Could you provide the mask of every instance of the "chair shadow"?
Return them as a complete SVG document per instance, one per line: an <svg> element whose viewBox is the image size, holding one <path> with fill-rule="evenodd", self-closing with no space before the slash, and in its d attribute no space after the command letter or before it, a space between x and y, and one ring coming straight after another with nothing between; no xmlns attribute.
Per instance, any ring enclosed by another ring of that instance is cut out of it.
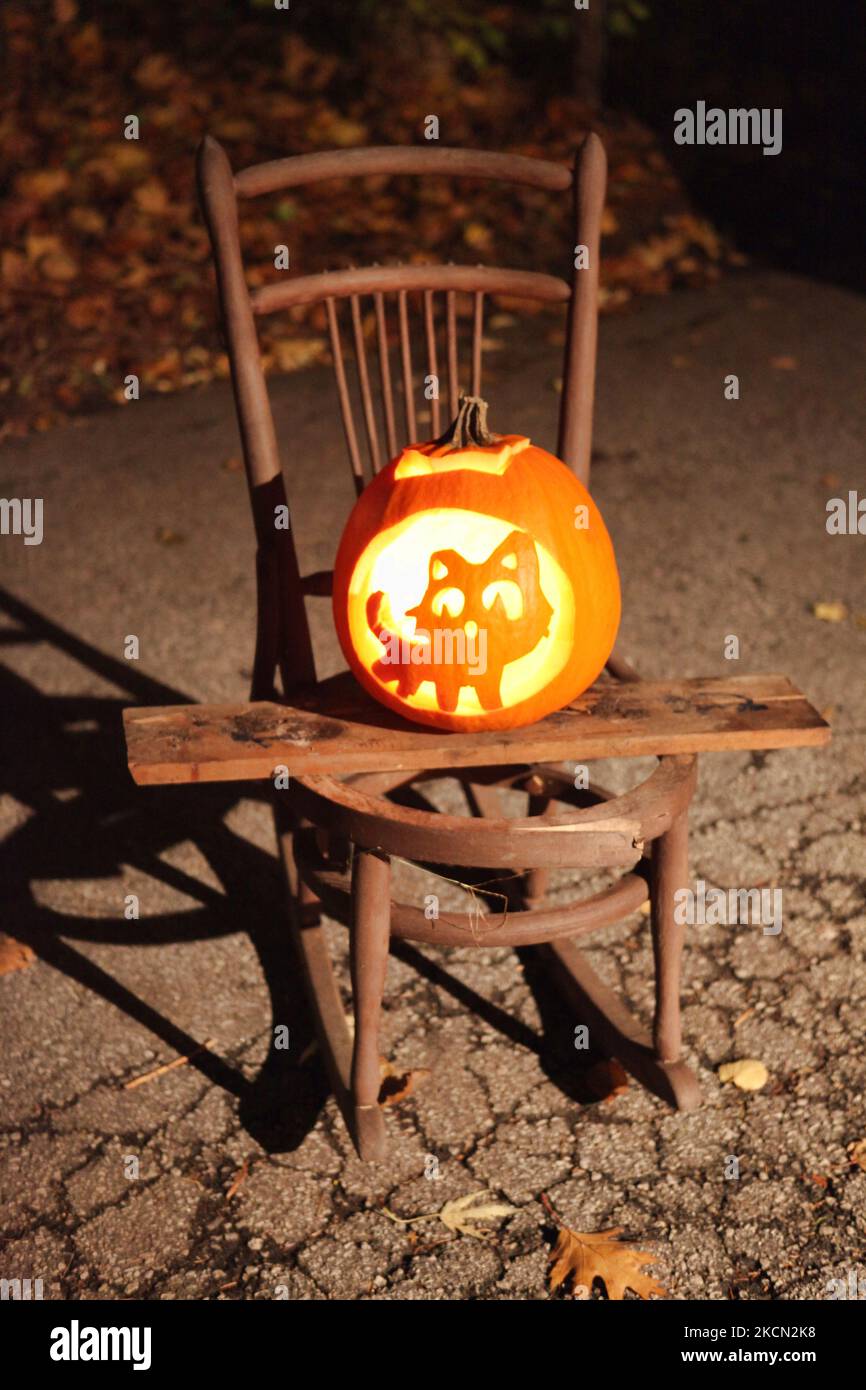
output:
<svg viewBox="0 0 866 1390"><path fill-rule="evenodd" d="M211 1082L237 1098L241 1125L269 1153L287 1152L299 1146L313 1126L330 1090L319 1060L298 1062L316 1036L300 973L295 962L285 916L284 887L278 860L231 830L224 819L242 797L268 797L267 789L214 784L160 788L139 788L132 781L123 757L122 709L131 704L189 703L187 695L94 648L0 587L0 611L8 621L0 630L0 648L44 642L126 693L123 697L47 695L7 667L0 667L0 763L3 787L29 814L0 847L0 876L13 934L46 963L128 1014ZM291 1051L272 1046L256 1077L249 1081L238 1067L217 1055L69 943L74 941L119 945L154 945L210 939L245 930L257 954L270 997L272 1020L291 1020ZM518 953L543 1022L540 1034L450 975L447 970L407 943L394 942L392 952L515 1043L536 1052L547 1075L571 1100L597 1100L583 1078L594 1057L568 1050L575 1022L529 947ZM137 919L80 916L42 905L35 894L36 883L117 877L126 864L193 898L194 908ZM171 845L192 840L223 887L223 893L162 859ZM238 926L237 903L243 903L243 927Z"/></svg>
<svg viewBox="0 0 866 1390"><path fill-rule="evenodd" d="M517 948L516 953L521 965L525 982L532 996L539 1014L539 1028L531 1027L450 974L439 964L405 941L393 940L390 953L412 968L436 987L449 995L515 1045L536 1055L543 1073L569 1101L582 1105L596 1104L605 1099L592 1075L594 1066L607 1060L607 1054L595 1049L576 1049L574 1043L575 1025L581 1021L564 1000L551 979L549 972L533 947Z"/></svg>
<svg viewBox="0 0 866 1390"><path fill-rule="evenodd" d="M29 814L0 847L0 873L9 929L41 959L134 1018L214 1084L238 1098L241 1124L270 1153L297 1148L311 1128L329 1092L322 1067L297 1063L315 1033L285 923L284 889L277 859L232 831L223 820L240 799L261 794L246 783L241 789L215 784L164 789L136 787L124 762L121 710L131 704L186 703L189 696L136 670L134 664L107 656L0 588L0 647L43 642L126 693L124 697L46 695L7 667L0 667L0 761L3 787ZM290 1021L291 1051L271 1047L258 1075L250 1082L236 1066L208 1049L69 943L156 945L210 939L244 929L258 955L269 993L273 1020ZM194 899L193 908L130 920L121 915L91 918L48 908L37 899L35 884L54 880L83 881L115 877L127 864ZM161 859L163 852L182 841L193 841L222 885L223 893ZM242 928L238 923L238 902L243 903Z"/></svg>

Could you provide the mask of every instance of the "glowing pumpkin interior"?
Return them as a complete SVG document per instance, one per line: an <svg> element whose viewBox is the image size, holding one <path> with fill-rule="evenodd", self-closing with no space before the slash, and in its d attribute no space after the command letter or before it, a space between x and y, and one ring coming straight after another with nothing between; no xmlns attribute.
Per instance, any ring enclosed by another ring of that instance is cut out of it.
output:
<svg viewBox="0 0 866 1390"><path fill-rule="evenodd" d="M386 685L399 681L398 662L390 668L382 663L383 644L368 620L368 596L381 593L384 597L377 617L383 628L402 642L432 644L435 628L423 625L408 611L419 606L432 587L431 608L444 630L464 632L466 653L480 656L479 630L490 623L498 599L503 606L508 623L518 624L525 616L527 594L517 566L507 564L512 555L505 553L503 570L515 573L512 579L489 568L491 559L516 530L505 520L460 509L421 511L376 536L360 556L349 583L349 628L352 645L360 661ZM551 610L547 631L526 654L504 664L498 682L498 705L512 706L538 693L566 666L572 650L576 628L572 588L561 568L538 542L534 542L538 564L538 585ZM466 586L458 587L442 556L453 551L482 573L481 605L467 602ZM422 680L416 689L401 696L411 708L434 711L443 707L433 678ZM475 683L460 686L454 710L458 715L480 714L484 709ZM460 663L470 677L479 660ZM488 646L485 656L488 672L495 658ZM431 659L417 666L434 668Z"/></svg>

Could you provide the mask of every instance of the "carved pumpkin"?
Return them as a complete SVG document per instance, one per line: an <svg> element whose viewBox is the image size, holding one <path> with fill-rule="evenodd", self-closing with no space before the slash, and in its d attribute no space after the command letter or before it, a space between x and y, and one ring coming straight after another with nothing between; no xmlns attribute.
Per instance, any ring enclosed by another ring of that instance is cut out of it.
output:
<svg viewBox="0 0 866 1390"><path fill-rule="evenodd" d="M441 439L408 447L372 480L353 507L340 544L334 571L333 604L336 629L347 662L362 686L379 701L410 719L450 730L502 729L530 723L572 701L596 679L612 650L620 618L620 588L612 545L600 513L583 485L563 463L522 436L494 436L486 431L486 403L471 397L462 400L457 420Z"/></svg>

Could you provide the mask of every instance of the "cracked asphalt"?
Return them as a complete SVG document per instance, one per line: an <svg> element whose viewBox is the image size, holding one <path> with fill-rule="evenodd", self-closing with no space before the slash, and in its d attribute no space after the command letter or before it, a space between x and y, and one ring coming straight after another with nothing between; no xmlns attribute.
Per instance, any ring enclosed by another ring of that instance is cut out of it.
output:
<svg viewBox="0 0 866 1390"><path fill-rule="evenodd" d="M829 749L705 755L692 815L691 874L716 887L781 887L785 921L778 937L750 925L689 927L685 961L684 1038L706 1098L696 1114L677 1116L634 1083L608 1100L593 1100L571 1017L530 951L394 947L388 977L381 1052L397 1070L429 1068L411 1095L388 1109L389 1159L373 1168L356 1159L325 1083L285 930L269 806L260 785L137 790L125 770L119 713L126 704L244 698L252 654L253 550L229 388L145 400L55 433L6 444L0 455L0 493L44 497L45 535L40 547L3 536L3 930L34 949L35 963L2 977L1 1277L42 1279L45 1299L543 1299L551 1232L541 1193L576 1231L617 1227L657 1257L654 1272L675 1299L818 1299L853 1270L866 1288L866 1172L851 1161L850 1147L866 1137L864 1027L866 995L866 537L826 534L826 500L864 488L866 304L854 294L781 275L746 272L709 291L681 294L602 323L593 487L616 546L624 586L623 648L648 676L731 674L724 638L739 637L741 671L785 671L834 724ZM328 567L352 495L326 370L318 368L274 383L275 410L304 570ZM560 352L546 317L493 328L486 387L493 426L554 446ZM645 1019L651 1013L652 981L647 919L639 913L590 940L589 959ZM441 1222L397 1223L482 1188L518 1208L485 1242L451 1234ZM718 1065L745 1056L764 1061L770 1081L752 1094L718 1082ZM324 675L340 667L325 600L312 600ZM407 901L433 890L429 875L400 864L397 884ZM593 767L593 775L623 788L650 764ZM329 927L348 1007L345 933ZM819 621L815 601L845 604L843 622ZM125 1084L180 1056L191 1060L131 1088ZM559 875L552 894L573 897L576 876ZM723 398L727 374L739 375L740 400ZM124 660L126 635L139 636L140 660ZM272 1047L276 1024L289 1027L288 1050ZM453 790L436 783L430 795L448 805ZM443 904L462 901L460 889L443 886Z"/></svg>

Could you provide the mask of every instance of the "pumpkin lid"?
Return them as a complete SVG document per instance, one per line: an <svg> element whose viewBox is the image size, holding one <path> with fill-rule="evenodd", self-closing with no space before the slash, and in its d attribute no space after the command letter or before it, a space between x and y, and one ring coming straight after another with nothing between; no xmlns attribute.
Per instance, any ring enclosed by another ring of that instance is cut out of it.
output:
<svg viewBox="0 0 866 1390"><path fill-rule="evenodd" d="M516 435L502 436L491 433L487 426L488 403L479 397L465 396L460 399L457 417L438 439L425 444L407 447L399 458L395 471L395 479L426 474L465 470L503 474L514 456L529 446L529 438Z"/></svg>

